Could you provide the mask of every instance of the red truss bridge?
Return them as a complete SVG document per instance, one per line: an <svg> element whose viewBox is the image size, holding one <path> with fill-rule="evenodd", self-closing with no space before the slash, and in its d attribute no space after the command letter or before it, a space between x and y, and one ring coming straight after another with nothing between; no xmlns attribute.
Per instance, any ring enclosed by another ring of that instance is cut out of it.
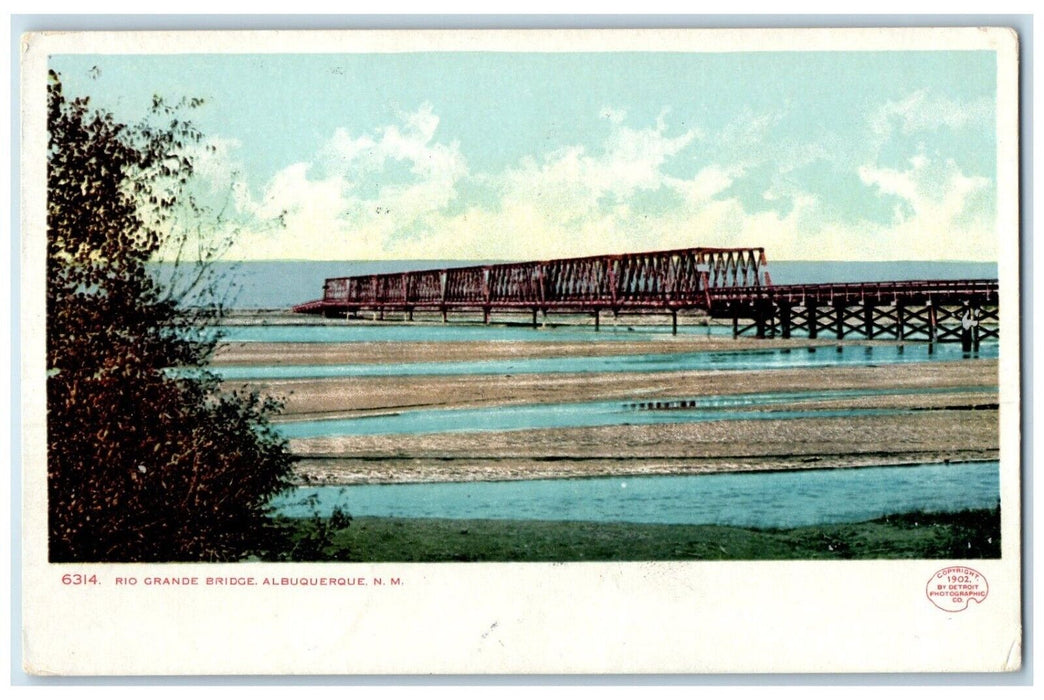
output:
<svg viewBox="0 0 1044 700"><path fill-rule="evenodd" d="M450 313L480 312L487 324L494 312L530 312L535 327L538 313L592 313L597 330L601 314L669 314L676 333L678 312L694 312L732 321L734 336L752 333L758 337L791 337L792 331L803 331L812 339L827 333L839 339L848 336L973 343L998 335L998 280L940 280L791 285L772 285L763 248L692 248L684 249L330 278L324 282L323 298L293 307L294 312L332 317L355 317L369 311L383 319L386 313L401 312L412 320L414 311L438 312L446 322Z"/></svg>

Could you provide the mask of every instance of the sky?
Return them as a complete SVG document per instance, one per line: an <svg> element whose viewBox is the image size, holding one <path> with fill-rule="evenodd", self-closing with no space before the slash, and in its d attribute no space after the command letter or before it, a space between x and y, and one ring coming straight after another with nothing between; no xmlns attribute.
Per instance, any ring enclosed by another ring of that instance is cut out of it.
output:
<svg viewBox="0 0 1044 700"><path fill-rule="evenodd" d="M201 97L205 104L187 114L204 132L207 146L196 151L195 191L216 213L202 224L208 235L232 237L226 258L246 260L519 260L690 247L762 246L770 260L997 260L996 58L988 51L791 52L720 53L628 52L583 53L437 52L356 54L54 55L50 60L69 96L89 96L93 104L132 124L146 115L153 98Z"/></svg>

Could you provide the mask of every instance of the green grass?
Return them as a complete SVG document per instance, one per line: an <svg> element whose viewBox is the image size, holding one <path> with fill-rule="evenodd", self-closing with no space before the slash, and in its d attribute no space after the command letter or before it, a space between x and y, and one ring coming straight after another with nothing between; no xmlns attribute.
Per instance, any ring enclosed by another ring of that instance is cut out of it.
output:
<svg viewBox="0 0 1044 700"><path fill-rule="evenodd" d="M887 517L862 523L826 525L777 530L705 525L660 525L615 523L377 518L278 520L279 544L261 558L268 560L384 562L479 562L720 560L919 559L971 559L1000 557L1000 511L996 508L941 514L918 513Z"/></svg>

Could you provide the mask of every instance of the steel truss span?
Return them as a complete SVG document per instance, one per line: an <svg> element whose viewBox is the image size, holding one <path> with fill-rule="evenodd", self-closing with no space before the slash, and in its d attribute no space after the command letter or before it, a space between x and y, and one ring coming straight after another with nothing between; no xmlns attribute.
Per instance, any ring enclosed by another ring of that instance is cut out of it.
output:
<svg viewBox="0 0 1044 700"><path fill-rule="evenodd" d="M709 309L712 289L759 287L770 284L763 248L693 248L687 249L415 271L326 279L322 299L295 307L296 312L335 316L353 315L363 311L438 311L444 314L459 311L482 311L487 321L492 311L527 311L548 313L609 311L613 313L669 312L685 309Z"/></svg>
<svg viewBox="0 0 1044 700"><path fill-rule="evenodd" d="M869 338L925 339L936 342L996 336L998 282L994 280L952 280L794 285L772 285L763 248L692 248L674 250L413 271L326 279L322 298L293 307L296 313L352 318L362 312L372 312L383 319L386 312L402 312L411 320L415 311L440 312L444 321L454 312L481 312L487 324L493 312L531 312L534 326L538 313L581 313L593 315L597 329L600 313L670 314L676 331L678 312L691 311L733 321L734 335L752 333L758 337L790 337L793 331L803 331L812 339L829 332L839 339L854 334Z"/></svg>

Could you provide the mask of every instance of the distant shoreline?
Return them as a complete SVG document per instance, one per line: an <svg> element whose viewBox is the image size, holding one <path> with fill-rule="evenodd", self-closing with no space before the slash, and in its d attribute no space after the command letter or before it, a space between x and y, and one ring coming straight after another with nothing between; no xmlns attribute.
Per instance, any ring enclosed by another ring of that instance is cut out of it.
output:
<svg viewBox="0 0 1044 700"><path fill-rule="evenodd" d="M228 308L238 310L288 310L294 306L322 297L324 280L331 277L390 273L518 261L513 260L337 260L305 261L301 260L229 261L215 263L215 271L219 280L217 297L231 300ZM772 248L767 248L768 263L766 267L774 284L803 284L938 279L997 279L999 265L994 261L909 261L807 261L774 259ZM160 270L171 263L157 263Z"/></svg>

